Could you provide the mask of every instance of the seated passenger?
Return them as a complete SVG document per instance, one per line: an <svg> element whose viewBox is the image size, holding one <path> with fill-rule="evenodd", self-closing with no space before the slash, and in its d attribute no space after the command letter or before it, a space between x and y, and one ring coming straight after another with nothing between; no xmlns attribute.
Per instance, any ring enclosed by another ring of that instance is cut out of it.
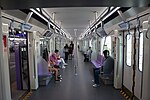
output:
<svg viewBox="0 0 150 100"><path fill-rule="evenodd" d="M59 62L61 62L64 66L63 67L68 65L64 60L62 57L61 58L59 53L56 53L57 58Z"/></svg>
<svg viewBox="0 0 150 100"><path fill-rule="evenodd" d="M102 66L102 70L104 74L113 74L114 70L114 60L110 55L109 57L109 52L110 51L107 50L103 51L103 52L105 59L105 60Z"/></svg>
<svg viewBox="0 0 150 100"><path fill-rule="evenodd" d="M109 56L109 51L108 50L104 50L103 52L105 59L105 60L102 65L102 70L104 73L105 74L112 74L114 69L114 59L113 58ZM92 86L94 87L98 87L100 83L99 80L100 68L93 68L94 78L94 83L96 83Z"/></svg>
<svg viewBox="0 0 150 100"><path fill-rule="evenodd" d="M56 52L52 54L50 58L51 61L56 68L58 68L60 66L63 68L65 68L65 65L67 65L65 62L63 58L60 58L59 51L57 50L54 51Z"/></svg>
<svg viewBox="0 0 150 100"><path fill-rule="evenodd" d="M89 61L91 61L91 57L92 51L90 46L89 48L84 54L84 62Z"/></svg>
<svg viewBox="0 0 150 100"><path fill-rule="evenodd" d="M55 81L60 81L61 83L61 80L58 75L58 69L51 66L52 62L50 60L48 66L50 72L55 72Z"/></svg>
<svg viewBox="0 0 150 100"><path fill-rule="evenodd" d="M51 65L56 68L59 68L60 62L59 63L56 55L56 54L58 51L59 50L55 50L55 51L50 57Z"/></svg>

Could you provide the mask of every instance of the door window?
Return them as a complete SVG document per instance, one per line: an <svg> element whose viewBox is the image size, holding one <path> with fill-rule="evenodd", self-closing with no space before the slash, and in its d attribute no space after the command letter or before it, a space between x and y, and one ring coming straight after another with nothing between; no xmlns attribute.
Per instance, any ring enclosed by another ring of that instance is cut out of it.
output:
<svg viewBox="0 0 150 100"><path fill-rule="evenodd" d="M139 70L142 71L143 59L143 33L140 34L140 38L139 51Z"/></svg>
<svg viewBox="0 0 150 100"><path fill-rule="evenodd" d="M132 62L131 56L132 58L132 35L127 35L126 42L127 43L126 46L126 64L129 66L131 66L131 60Z"/></svg>

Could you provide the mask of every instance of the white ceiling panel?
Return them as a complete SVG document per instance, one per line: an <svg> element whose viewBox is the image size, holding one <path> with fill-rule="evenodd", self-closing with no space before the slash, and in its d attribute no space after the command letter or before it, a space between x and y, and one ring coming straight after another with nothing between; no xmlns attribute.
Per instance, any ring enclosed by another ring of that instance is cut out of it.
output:
<svg viewBox="0 0 150 100"><path fill-rule="evenodd" d="M92 22L93 22L95 18L95 14L94 12L96 11L98 16L103 12L106 7L70 7L66 8L44 8L52 18L52 14L55 13L55 19L57 23L60 23L61 21L61 27L67 32L74 38L75 36L74 29L77 29L77 36L78 36L86 30L89 26L89 21Z"/></svg>

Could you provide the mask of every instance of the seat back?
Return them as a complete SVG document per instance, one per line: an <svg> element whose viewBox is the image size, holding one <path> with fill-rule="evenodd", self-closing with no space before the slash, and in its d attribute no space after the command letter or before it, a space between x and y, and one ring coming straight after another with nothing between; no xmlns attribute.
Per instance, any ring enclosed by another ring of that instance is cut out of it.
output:
<svg viewBox="0 0 150 100"><path fill-rule="evenodd" d="M38 66L38 75L46 75L50 74L48 70L48 63L45 61L46 60L41 57L39 57L38 60L37 64Z"/></svg>

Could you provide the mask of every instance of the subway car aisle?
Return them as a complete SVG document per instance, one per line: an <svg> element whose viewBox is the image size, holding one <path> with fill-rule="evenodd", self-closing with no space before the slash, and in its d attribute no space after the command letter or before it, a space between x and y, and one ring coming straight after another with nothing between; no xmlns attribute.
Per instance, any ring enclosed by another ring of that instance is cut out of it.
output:
<svg viewBox="0 0 150 100"><path fill-rule="evenodd" d="M124 98L118 90L116 90L111 86L106 86L101 83L101 86L97 88L93 88L92 85L93 85L92 81L93 77L92 70L92 64L90 63L84 63L83 61L83 57L81 53L77 53L79 54L77 71L77 75L75 75L73 60L69 60L68 63L68 65L66 69L63 69L62 74L63 79L61 83L54 83L53 79L49 84L48 86L44 86L39 88L38 90L33 92L32 95L27 99L30 100L124 100Z"/></svg>

